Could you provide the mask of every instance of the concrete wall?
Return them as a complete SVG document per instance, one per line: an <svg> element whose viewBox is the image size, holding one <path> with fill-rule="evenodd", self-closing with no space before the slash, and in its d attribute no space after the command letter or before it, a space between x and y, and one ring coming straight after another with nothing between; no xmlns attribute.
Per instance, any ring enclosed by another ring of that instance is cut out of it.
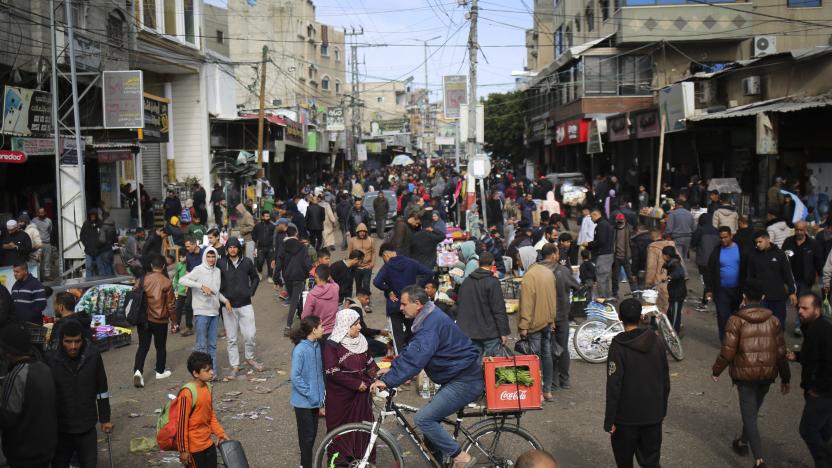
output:
<svg viewBox="0 0 832 468"><path fill-rule="evenodd" d="M204 186L208 186L209 176L209 126L206 93L206 72L198 74L173 76L171 80L172 85L174 140L174 155L177 178L181 180L189 176L199 177Z"/></svg>
<svg viewBox="0 0 832 468"><path fill-rule="evenodd" d="M832 55L809 60L795 62L789 59L779 59L775 57L765 60L770 64L766 67L764 61L761 66L739 71L724 75L718 79L718 87L722 104L730 106L749 104L755 102L794 95L805 96L819 95L832 90L832 82L829 78L832 74ZM757 96L743 96L742 80L750 76L759 76L762 80L761 93Z"/></svg>
<svg viewBox="0 0 832 468"><path fill-rule="evenodd" d="M810 24L788 21L764 21L768 18L763 18L754 25L753 35L776 35L776 49L780 52L823 45L832 45L832 24L828 20L832 15L832 3L825 1L821 2L822 6L817 8L788 8L788 0L754 0L754 10L761 13L796 20L808 21ZM825 28L820 26L824 24L829 25Z"/></svg>
<svg viewBox="0 0 832 468"><path fill-rule="evenodd" d="M228 10L224 8L205 3L203 6L203 19L204 23L203 27L204 35L203 41L206 49L211 50L224 56L228 57L230 53L230 40L228 26ZM221 38L223 42L219 42Z"/></svg>

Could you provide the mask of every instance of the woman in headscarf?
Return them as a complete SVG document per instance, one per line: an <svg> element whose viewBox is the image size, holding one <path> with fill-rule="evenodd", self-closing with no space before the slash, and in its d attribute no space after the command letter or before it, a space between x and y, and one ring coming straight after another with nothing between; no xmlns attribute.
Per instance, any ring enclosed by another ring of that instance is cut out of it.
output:
<svg viewBox="0 0 832 468"><path fill-rule="evenodd" d="M326 377L326 417L327 433L344 424L373 420L372 403L367 390L378 372L378 368L368 350L368 341L361 333L360 314L353 309L343 309L337 313L335 326L324 348L323 360ZM363 449L369 442L367 434L352 433L341 437L330 446L331 453L328 453L328 459L338 452L338 457L334 464L347 464L355 458L363 456Z"/></svg>

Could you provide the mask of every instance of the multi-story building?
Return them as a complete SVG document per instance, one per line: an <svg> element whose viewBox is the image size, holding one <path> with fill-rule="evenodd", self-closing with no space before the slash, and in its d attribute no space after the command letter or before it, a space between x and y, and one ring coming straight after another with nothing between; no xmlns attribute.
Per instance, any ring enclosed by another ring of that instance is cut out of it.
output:
<svg viewBox="0 0 832 468"><path fill-rule="evenodd" d="M532 13L533 28L526 30L525 41L527 50L526 63L526 70L532 73L538 72L554 60L554 25L555 21L553 0L535 0L533 14Z"/></svg>
<svg viewBox="0 0 832 468"><path fill-rule="evenodd" d="M362 141L367 144L368 153L380 154L389 147L409 148L411 144L411 116L408 108L409 96L411 92L410 81L387 81L383 82L359 82L359 100L360 104ZM347 86L347 92L351 93L351 86Z"/></svg>
<svg viewBox="0 0 832 468"><path fill-rule="evenodd" d="M820 24L810 27L805 23L815 17L832 14L832 8L816 0L788 0L784 3L771 0L731 2L681 2L673 0L561 0L553 4L554 56L524 88L529 104L526 117L529 158L542 171L582 171L589 175L604 173L631 174L630 186L641 183L651 186L655 180L660 122L658 90L689 77L718 72L733 63L780 51L824 45L828 42L832 27ZM720 144L704 136L699 144L678 132L675 123L667 125L664 160L671 169L666 176L675 185L684 185L691 174L708 177L726 174ZM698 84L690 98L704 103L712 99L712 89ZM541 12L548 10L549 5L542 5Z"/></svg>

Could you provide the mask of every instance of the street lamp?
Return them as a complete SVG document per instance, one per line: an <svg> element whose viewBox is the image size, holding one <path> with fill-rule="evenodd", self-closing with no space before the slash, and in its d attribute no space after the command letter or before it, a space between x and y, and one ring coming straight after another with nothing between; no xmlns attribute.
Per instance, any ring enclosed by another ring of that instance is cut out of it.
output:
<svg viewBox="0 0 832 468"><path fill-rule="evenodd" d="M429 97L428 66L428 42L443 37L440 35L424 40L416 39L409 39L419 42L423 42L424 48L424 58L425 80L425 98L423 116L422 131L423 143L424 145L424 136L428 125L429 101Z"/></svg>

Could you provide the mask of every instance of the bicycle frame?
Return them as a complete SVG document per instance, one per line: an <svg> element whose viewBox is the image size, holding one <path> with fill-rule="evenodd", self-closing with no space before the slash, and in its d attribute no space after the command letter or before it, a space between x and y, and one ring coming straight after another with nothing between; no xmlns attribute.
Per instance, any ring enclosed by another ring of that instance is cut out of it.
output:
<svg viewBox="0 0 832 468"><path fill-rule="evenodd" d="M491 462L495 462L488 451L481 446L478 441L474 440L471 435L484 424L493 421L497 421L500 427L504 426L509 419L515 419L518 425L523 412L509 412L495 415L483 410L468 412L464 408L456 413L456 417L452 420L448 417L441 419L442 424L453 427L453 438L458 439L461 432L465 439L478 448L482 454L486 454ZM419 449L423 457L435 468L443 468L447 466L435 458L428 447L426 441L418 435L415 428L405 417L405 413L415 413L420 409L406 404L395 403L388 397L386 408L379 413L379 417L373 424L373 430L368 448L364 458L368 458L376 440L378 431L387 416L395 416L397 423L403 428L410 438ZM488 418L466 429L462 424L466 417L484 417Z"/></svg>

